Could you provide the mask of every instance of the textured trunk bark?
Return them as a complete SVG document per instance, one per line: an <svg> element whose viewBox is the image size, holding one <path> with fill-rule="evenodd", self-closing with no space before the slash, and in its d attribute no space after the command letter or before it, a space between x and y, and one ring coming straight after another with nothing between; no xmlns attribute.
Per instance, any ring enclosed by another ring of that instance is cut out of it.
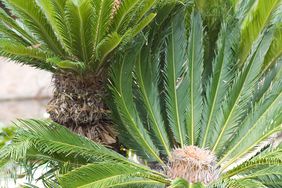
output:
<svg viewBox="0 0 282 188"><path fill-rule="evenodd" d="M108 145L116 144L116 134L113 128L109 110L104 101L106 97L106 79L102 77L97 77L90 75L81 77L70 73L64 74L55 74L53 77L53 81L55 88L54 94L47 107L47 112L49 113L52 120L64 126L77 133L85 136L92 140Z"/></svg>

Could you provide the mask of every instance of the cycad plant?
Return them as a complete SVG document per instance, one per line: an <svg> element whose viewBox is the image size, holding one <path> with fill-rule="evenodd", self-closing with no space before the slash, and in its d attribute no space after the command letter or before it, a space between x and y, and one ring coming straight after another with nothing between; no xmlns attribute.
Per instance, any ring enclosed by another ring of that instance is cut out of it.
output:
<svg viewBox="0 0 282 188"><path fill-rule="evenodd" d="M180 188L191 187L281 187L282 153L281 145L273 148L270 144L269 139L282 130L282 81L281 60L277 60L274 66L267 72L261 72L264 66L265 59L275 38L277 25L271 25L263 30L253 45L245 61L241 64L240 53L240 23L236 18L230 17L223 22L218 37L215 57L212 61L213 66L209 78L203 77L204 67L204 25L200 14L196 8L191 12L181 8L177 13L173 13L163 25L156 24L145 37L138 38L124 53L119 55L112 67L110 88L112 92L112 109L117 125L120 130L119 138L126 148L130 149L137 156L128 159L85 138L70 132L65 128L55 123L35 120L21 121L17 123L19 130L12 144L8 145L1 150L0 158L20 161L24 160L32 163L39 160L52 169L41 177L44 181L47 187L98 187L176 187Z"/></svg>
<svg viewBox="0 0 282 188"><path fill-rule="evenodd" d="M108 66L111 62L113 51L119 47L123 46L132 39L146 26L152 21L156 14L152 10L156 4L155 0L79 0L4 0L5 6L10 10L13 17L9 16L3 9L0 9L0 55L20 63L49 71L53 73L53 81L55 88L54 95L49 104L47 109L52 119L57 122L85 135L92 139L101 138L102 140L112 142L111 137L116 138L111 134L107 133L108 125L111 124L109 117L109 111L105 104L104 100L106 95L105 89L107 77L106 71Z"/></svg>
<svg viewBox="0 0 282 188"><path fill-rule="evenodd" d="M260 0L252 0L248 1L240 0L212 0L208 1L202 0L195 0L194 3L197 8L202 16L203 22L205 26L205 30L206 36L204 40L205 48L205 67L211 68L211 63L210 59L213 59L215 54L214 50L216 47L217 35L221 28L221 24L223 20L227 17L234 14L240 23L240 32L241 34L240 43L239 57L241 65L245 61L252 46L263 30L270 25L276 24L277 28L274 35L274 39L269 51L265 60L264 67L262 71L266 71L270 67L274 65L276 61L281 55L282 51L281 40L281 0L272 0L268 1Z"/></svg>
<svg viewBox="0 0 282 188"><path fill-rule="evenodd" d="M281 154L274 155L267 153L273 151L267 150L258 154L267 145L267 140L272 136L281 131L282 119L282 99L281 60L275 60L276 65L267 72L262 71L265 67L265 61L276 35L277 31L281 32L279 24L270 25L261 32L249 51L247 58L242 63L241 42L245 38L244 34L240 35L241 23L237 18L226 18L218 35L217 46L215 57L212 61L213 66L210 75L206 80L203 76L204 71L204 28L200 14L195 9L191 14L191 21L185 21L185 11L177 14L169 23L171 24L167 31L163 28L164 34L156 33L153 36L135 57L130 51L126 57L122 56L119 63L113 69L111 88L113 93L113 100L116 104L114 109L117 113L117 122L125 131L120 133L121 139L131 140L131 142L122 141L129 148L134 148L136 152L141 158L153 163L153 168L158 163L164 171L168 178L182 178L191 183L200 182L207 185L220 181L232 182L238 186L248 187L247 183L254 182L254 185L266 186L270 183L277 187L282 186L276 178L280 176L281 166ZM132 67L124 65L129 59L133 59ZM261 156L272 156L265 159ZM189 32L185 29L190 26Z"/></svg>

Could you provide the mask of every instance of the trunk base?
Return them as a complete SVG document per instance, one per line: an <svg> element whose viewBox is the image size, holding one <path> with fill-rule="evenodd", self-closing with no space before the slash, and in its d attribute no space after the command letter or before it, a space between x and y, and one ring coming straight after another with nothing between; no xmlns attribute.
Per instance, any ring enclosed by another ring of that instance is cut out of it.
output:
<svg viewBox="0 0 282 188"><path fill-rule="evenodd" d="M55 89L53 98L48 102L47 111L49 113L52 120L60 124L81 135L85 136L94 141L109 145L116 143L116 132L114 131L110 117L110 112L103 101L106 97L106 91L105 87L106 85L104 79L99 77L98 78L91 75L81 77L68 73L64 74L54 74L53 79Z"/></svg>

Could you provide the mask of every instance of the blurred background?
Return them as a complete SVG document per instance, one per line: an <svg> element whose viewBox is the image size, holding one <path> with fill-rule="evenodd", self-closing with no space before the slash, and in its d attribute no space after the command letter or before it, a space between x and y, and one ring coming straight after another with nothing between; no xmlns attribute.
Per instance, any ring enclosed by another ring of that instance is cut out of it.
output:
<svg viewBox="0 0 282 188"><path fill-rule="evenodd" d="M36 70L30 67L24 66L14 63L8 62L8 60L4 58L0 57L0 124L5 125L9 124L13 121L19 118L42 118L47 116L45 110L45 106L47 103L52 92L51 79L51 75L45 71Z"/></svg>
<svg viewBox="0 0 282 188"><path fill-rule="evenodd" d="M0 57L0 145L8 136L2 135L7 133L1 131L5 130L4 126L5 128L10 127L11 123L17 119L36 118L47 118L48 116L45 111L45 107L50 97L52 92L51 79L51 75L45 71L41 71L27 66L23 66L19 64L9 62L7 59ZM18 178L16 183L13 178L5 177L1 177L2 175L0 173L0 188L20 188L24 183L29 182L24 178ZM20 173L20 169L16 166L11 165L8 170L18 169L16 171ZM40 185L39 181L35 183ZM40 175L38 173L38 178Z"/></svg>

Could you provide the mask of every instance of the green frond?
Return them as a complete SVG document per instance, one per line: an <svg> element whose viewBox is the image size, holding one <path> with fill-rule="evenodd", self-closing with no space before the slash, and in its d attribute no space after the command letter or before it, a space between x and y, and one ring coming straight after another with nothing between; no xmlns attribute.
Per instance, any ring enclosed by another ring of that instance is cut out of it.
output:
<svg viewBox="0 0 282 188"><path fill-rule="evenodd" d="M265 174L267 175L259 176L255 177L254 179L260 182L268 188L280 188L282 185L282 180L281 182L282 176L281 174L277 174L271 175ZM280 170L281 172L281 168L277 169L274 170Z"/></svg>
<svg viewBox="0 0 282 188"><path fill-rule="evenodd" d="M260 37L252 49L252 52L249 57L242 70L236 76L230 90L228 92L228 100L224 101L222 109L218 114L220 118L217 123L221 126L215 132L211 142L213 147L212 146L212 150L219 154L222 152L222 147L231 137L235 130L237 130L241 116L247 112L247 106L250 100L256 84L259 79L260 71L263 65L264 58L272 40L273 32L271 31L266 31L264 35Z"/></svg>
<svg viewBox="0 0 282 188"><path fill-rule="evenodd" d="M72 40L68 25L67 26L65 11L65 5L67 1L68 0L37 0L37 2L45 16L48 22L51 26L55 33L62 46L63 46L65 51L70 52L72 45Z"/></svg>
<svg viewBox="0 0 282 188"><path fill-rule="evenodd" d="M218 38L217 45L217 53L213 62L213 68L211 77L208 80L206 84L206 97L204 101L203 121L202 123L206 126L202 126L201 138L199 143L204 149L206 146L210 146L211 137L213 137L213 130L216 130L218 125L216 122L218 117L215 115L220 109L223 100L227 90L231 83L235 75L232 67L237 63L236 54L238 50L239 33L239 29L237 25L232 23L232 24L223 23L221 31Z"/></svg>
<svg viewBox="0 0 282 188"><path fill-rule="evenodd" d="M38 6L35 0L28 0L24 1L20 0L7 0L7 1L13 8L13 13L16 13L21 19L27 28L37 36L40 44L42 45L46 44L48 48L52 50L55 53L59 55L63 55L64 51L61 47L60 43L58 42L57 38L50 25L47 21L46 18L39 7Z"/></svg>
<svg viewBox="0 0 282 188"><path fill-rule="evenodd" d="M133 12L134 14L134 11L136 7L141 1L142 0L123 0L121 3L121 4L114 16L112 23L111 30L119 33L123 33L124 32L123 28L122 27L124 23ZM120 31L122 31L123 29L123 32Z"/></svg>
<svg viewBox="0 0 282 188"><path fill-rule="evenodd" d="M129 29L127 28L132 28L132 25L134 28L134 25L139 24L142 22L147 22L143 20L145 19L148 20L152 19L147 17L152 17L152 13L150 13L151 8L152 10L153 8L154 3L155 5L156 0L135 0L136 3L124 18L125 19L121 22L120 27L118 31L120 33L124 33ZM150 14L151 15L147 15L149 12Z"/></svg>
<svg viewBox="0 0 282 188"><path fill-rule="evenodd" d="M153 134L157 139L158 145L169 157L170 155L171 147L166 129L163 118L161 112L161 106L160 102L158 86L159 82L159 70L160 64L159 55L160 57L159 51L161 47L157 45L157 49L152 49L144 47L141 52L138 56L135 70L136 82L141 93L140 95L144 104L147 114L150 123L149 124L150 129L152 129ZM153 45L153 40L150 44L150 46Z"/></svg>
<svg viewBox="0 0 282 188"><path fill-rule="evenodd" d="M110 32L111 32L109 27L110 27L112 19L114 3L114 0L103 0L99 1L95 1L93 4L95 12L93 19L93 43L94 50L96 50L97 46L102 40L105 37L107 37L107 33ZM97 57L91 57L95 59Z"/></svg>
<svg viewBox="0 0 282 188"><path fill-rule="evenodd" d="M241 174L245 175L252 174L257 170L255 169L260 169L258 170L259 172L261 168L267 168L276 166L280 166L282 165L282 161L281 159L273 158L260 158L253 160L244 162L244 163L234 168L223 175L223 178L230 178L233 176L237 176Z"/></svg>
<svg viewBox="0 0 282 188"><path fill-rule="evenodd" d="M104 62L107 56L120 44L123 39L124 38L117 33L115 32L111 34L110 34L106 37L98 44L97 49L97 58L99 59L100 63L100 65Z"/></svg>
<svg viewBox="0 0 282 188"><path fill-rule="evenodd" d="M235 15L238 20L244 20L244 17L245 19L248 12L249 12L252 7L253 7L257 0L251 0L247 1L243 0L235 0L237 1L235 5Z"/></svg>
<svg viewBox="0 0 282 188"><path fill-rule="evenodd" d="M82 0L78 1L74 0L70 0L66 2L65 9L66 19L71 35L72 47L71 49L73 54L81 61L87 64L91 63L90 62L93 50L93 30L92 19L94 15L93 9L94 9L90 0Z"/></svg>
<svg viewBox="0 0 282 188"><path fill-rule="evenodd" d="M203 106L202 100L203 98L202 78L204 62L203 39L203 26L201 17L198 12L193 12L191 16L191 31L189 32L190 38L189 36L188 49L187 67L188 73L188 86L186 86L188 89L188 98L187 113L185 121L186 121L186 127L189 141L189 145L195 145L199 137L201 126L201 122Z"/></svg>
<svg viewBox="0 0 282 188"><path fill-rule="evenodd" d="M41 178L52 183L52 179L56 178L54 173L59 173L62 178L62 183L66 177L67 181L61 185L69 183L74 186L80 183L84 184L89 183L99 186L108 187L105 185L130 185L141 184L146 185L148 184L153 186L166 184L170 182L165 176L158 172L153 171L146 167L132 162L115 152L91 141L84 137L72 133L64 127L50 121L30 120L22 120L16 123L18 127L18 131L16 136L11 143L2 148L0 155L1 159L8 159L21 163L26 161L35 162L34 171L41 165L46 165L50 163L50 170L43 174ZM99 170L103 171L106 174L100 174L106 178L102 179L99 175ZM113 174L113 172L121 174L119 178L117 174ZM76 168L76 170L69 172L69 171ZM72 181L77 182L73 184L70 182ZM91 162L93 164L86 165ZM78 179L73 179L75 177Z"/></svg>
<svg viewBox="0 0 282 188"><path fill-rule="evenodd" d="M174 179L171 183L171 185L167 188L187 188L185 187L189 188L187 187L192 188L205 188L206 186L204 184L200 183L190 183L185 180L181 178L178 178Z"/></svg>
<svg viewBox="0 0 282 188"><path fill-rule="evenodd" d="M2 38L8 39L12 41L15 41L22 44L26 46L30 46L30 43L26 41L23 37L19 36L16 32L8 28L3 24L0 21L0 33L1 33L0 35L2 39L4 39Z"/></svg>
<svg viewBox="0 0 282 188"><path fill-rule="evenodd" d="M4 24L9 28L11 29L11 32L15 32L12 30L14 30L20 34L20 36L22 36L25 40L27 42L31 44L36 44L36 40L26 31L12 18L8 15L7 14L4 10L0 9L0 22Z"/></svg>
<svg viewBox="0 0 282 188"><path fill-rule="evenodd" d="M240 179L257 179L262 177L271 176L277 176L282 177L282 165L277 165L279 166L273 166L266 168L261 169L256 171L254 171L250 174L246 175L242 178Z"/></svg>
<svg viewBox="0 0 282 188"><path fill-rule="evenodd" d="M252 103L254 104L260 100L268 89L272 86L272 83L276 82L279 77L281 78L281 74L280 76L279 73L280 71L281 73L282 61L278 60L277 63L276 63L270 67L267 71L263 72L262 73L263 76L261 77L259 82L257 83L257 87L253 97Z"/></svg>
<svg viewBox="0 0 282 188"><path fill-rule="evenodd" d="M128 30L130 34L130 38L133 38L134 37L139 33L147 26L153 21L157 14L153 13L151 13L147 16L137 24L133 27L131 28L133 29ZM125 36L127 34L126 32Z"/></svg>
<svg viewBox="0 0 282 188"><path fill-rule="evenodd" d="M241 28L241 36L242 34L241 41L240 56L239 58L241 63L245 62L251 50L252 46L252 44L256 41L259 36L268 25L271 18L273 14L278 7L281 2L280 0L267 0L269 1L261 0L257 0L252 6L244 18Z"/></svg>
<svg viewBox="0 0 282 188"><path fill-rule="evenodd" d="M10 58L10 59L26 65L29 65L38 68L48 70L53 72L54 68L51 64L45 62L45 60L48 56L49 55L37 48L33 48L32 46L28 47L23 46L21 43L17 43L17 42L4 39L0 39L0 55L6 57Z"/></svg>
<svg viewBox="0 0 282 188"><path fill-rule="evenodd" d="M85 164L89 162L106 161L122 161L126 159L117 153L108 149L101 145L93 142L84 137L74 134L64 127L53 122L45 120L21 120L15 123L18 128L19 126L19 131L16 136L14 140L11 144L6 146L1 154L11 159L17 160L21 157L24 158L26 153L31 155L38 154L45 155L58 160L64 159L75 164ZM17 147L17 145L21 145L26 143L27 147ZM15 147L20 149L14 149Z"/></svg>
<svg viewBox="0 0 282 188"><path fill-rule="evenodd" d="M86 69L85 64L81 62L76 62L68 60L60 60L62 59L55 57L51 57L53 58L48 58L46 61L46 62L51 64L56 67L63 70L67 70L71 71L70 70L77 73L82 74Z"/></svg>
<svg viewBox="0 0 282 188"><path fill-rule="evenodd" d="M281 124L282 124L280 116L282 112L282 107L281 103L282 99L282 81L278 81L274 83L273 82L271 87L267 90L261 100L257 102L252 110L241 124L237 134L229 146L226 153L225 153L220 162L220 163L226 160L233 159L232 162L241 157L245 154L251 151L257 145L262 141L281 129Z"/></svg>
<svg viewBox="0 0 282 188"><path fill-rule="evenodd" d="M127 164L117 163L113 164L113 163L96 163L92 164L89 164L70 172L59 178L59 180L61 183L62 187L71 188L81 187L85 188L96 187L124 187L128 186L133 187L143 185L160 186L164 187L164 184L170 183L170 181L161 176L158 176L139 168L133 167Z"/></svg>
<svg viewBox="0 0 282 188"><path fill-rule="evenodd" d="M187 79L185 76L185 64L187 59L186 54L187 42L185 30L184 20L183 18L185 14L182 9L173 19L169 24L171 29L170 33L167 38L167 45L165 55L165 67L164 71L166 95L166 108L170 127L177 142L179 142L181 146L184 146L186 139L186 132L184 124L184 117L185 111L187 107Z"/></svg>
<svg viewBox="0 0 282 188"><path fill-rule="evenodd" d="M147 26L152 22L156 14L152 12L155 4L155 0L150 0L122 1L120 7L115 7L114 0L103 0L99 1L85 0L29 0L25 1L19 0L4 0L5 6L11 11L15 18L8 15L4 10L0 9L0 33L1 37L12 39L20 43L25 46L36 46L46 53L52 53L52 57L57 57L64 61L62 66L57 66L58 70L63 66L64 71L73 71L72 69L66 70L66 62L82 62L87 72L97 72L104 67L103 65L112 60L110 55L119 45L123 44L122 48L131 41ZM25 57L17 57L17 59L25 59Z"/></svg>
<svg viewBox="0 0 282 188"><path fill-rule="evenodd" d="M140 7L139 9L135 11L133 19L131 19L131 24L130 22L129 26L133 23L138 23L142 21L142 19L146 19L147 16L146 15L154 6L154 5L158 4L156 2L156 0L143 0L141 4L140 2Z"/></svg>
<svg viewBox="0 0 282 188"><path fill-rule="evenodd" d="M11 54L11 56L15 55L16 56L20 56L33 59L36 59L40 61L44 61L47 57L47 55L39 49L35 48L31 46L30 47L26 47L20 44L13 41L3 39L0 41L0 45L1 53L6 56L9 54Z"/></svg>
<svg viewBox="0 0 282 188"><path fill-rule="evenodd" d="M282 57L282 21L281 24L277 25L276 28L274 35L273 41L267 53L264 64L263 72L265 72L267 70L276 63L277 60ZM282 9L282 5L281 4L281 9ZM282 11L281 10L281 15L282 13Z"/></svg>
<svg viewBox="0 0 282 188"><path fill-rule="evenodd" d="M233 188L268 188L265 185L258 181L251 179L242 179L244 180L240 179L238 180L236 179L232 180L228 180L230 181L226 183L222 188L228 187Z"/></svg>
<svg viewBox="0 0 282 188"><path fill-rule="evenodd" d="M27 151L31 146L32 148L32 143L28 140L24 140L26 141L16 142L10 145L5 146L2 148L1 149L1 153L0 155L1 159L5 160L13 160L15 161L24 160L26 159Z"/></svg>
<svg viewBox="0 0 282 188"><path fill-rule="evenodd" d="M257 155L258 158L277 158L282 159L282 143L278 143L280 144L276 147L270 147L266 149Z"/></svg>
<svg viewBox="0 0 282 188"><path fill-rule="evenodd" d="M129 137L134 138L135 142L125 142L124 144L130 148L140 148L136 152L140 155L151 160L155 160L161 163L163 163L159 156L159 152L150 137L148 132L143 125L140 117L134 103L132 87L132 73L134 65L136 61L136 56L139 52L143 44L133 45L135 49L131 49L126 52L126 54L122 54L118 57L117 62L112 69L112 75L110 88L113 96L114 102L118 111L121 120L127 131L128 132L120 134L125 134ZM136 147L129 147L134 146Z"/></svg>
<svg viewBox="0 0 282 188"><path fill-rule="evenodd" d="M177 10L176 5L178 5L182 3L177 0L159 0L156 6L157 10L158 10L157 15L155 21L155 27L157 27L162 26L165 21L167 21L170 16L172 16L172 15L174 11L172 10Z"/></svg>

